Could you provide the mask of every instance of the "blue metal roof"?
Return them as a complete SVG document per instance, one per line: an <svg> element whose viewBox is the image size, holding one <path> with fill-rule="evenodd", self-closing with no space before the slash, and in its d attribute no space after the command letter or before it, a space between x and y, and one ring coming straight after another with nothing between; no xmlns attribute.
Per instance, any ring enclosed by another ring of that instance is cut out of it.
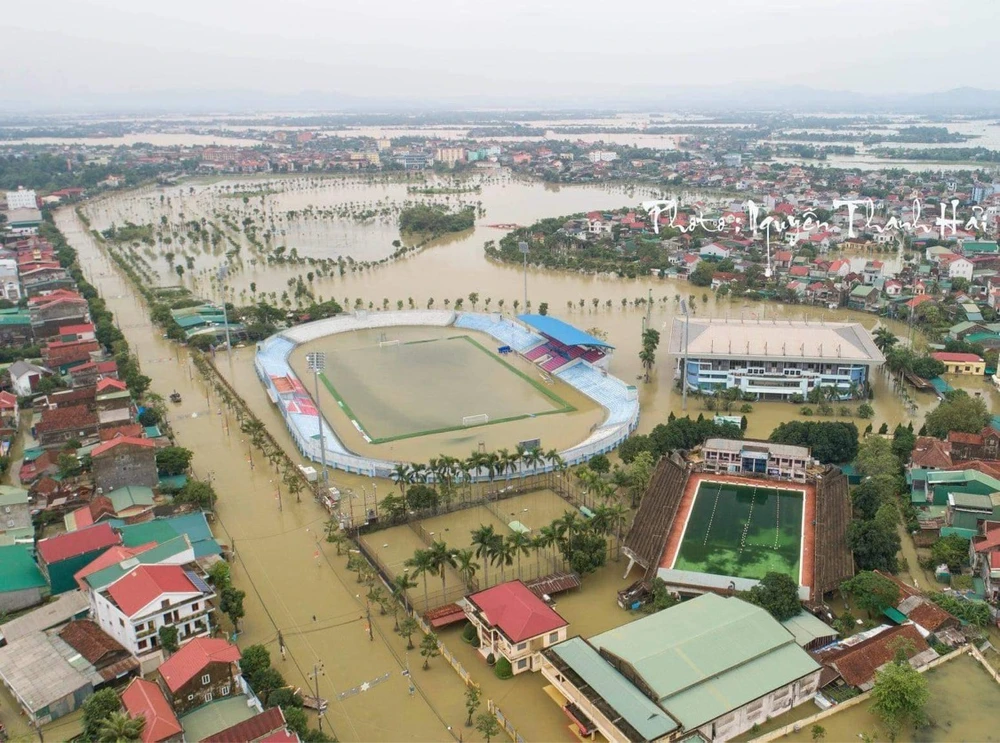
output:
<svg viewBox="0 0 1000 743"><path fill-rule="evenodd" d="M606 342L576 328L554 317L535 314L518 315L518 319L545 335L550 337L566 345L578 345L608 348L615 348Z"/></svg>

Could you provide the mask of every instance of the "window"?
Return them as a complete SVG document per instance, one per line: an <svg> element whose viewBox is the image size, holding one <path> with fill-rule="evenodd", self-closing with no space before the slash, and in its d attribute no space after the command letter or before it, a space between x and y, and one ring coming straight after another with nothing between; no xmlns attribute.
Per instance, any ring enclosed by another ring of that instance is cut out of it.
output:
<svg viewBox="0 0 1000 743"><path fill-rule="evenodd" d="M201 677L201 684L203 685L207 685L211 683L211 678L209 674L206 674Z"/></svg>
<svg viewBox="0 0 1000 743"><path fill-rule="evenodd" d="M194 700L194 696L193 694L189 694L187 698L188 701L192 701Z"/></svg>
<svg viewBox="0 0 1000 743"><path fill-rule="evenodd" d="M213 700L213 696L211 692L209 691L204 694L204 701L207 703L212 701Z"/></svg>
<svg viewBox="0 0 1000 743"><path fill-rule="evenodd" d="M169 600L162 600L161 603L161 609L165 609L169 607Z"/></svg>
<svg viewBox="0 0 1000 743"><path fill-rule="evenodd" d="M527 647L527 643L519 643L516 649L519 651L523 650Z"/></svg>
<svg viewBox="0 0 1000 743"><path fill-rule="evenodd" d="M522 659L520 660L519 660L517 665L518 669L523 669L527 667L527 663L528 663L527 659Z"/></svg>
<svg viewBox="0 0 1000 743"><path fill-rule="evenodd" d="M199 604L200 603L196 602L192 604L191 608L191 612L194 613L198 611L199 607Z"/></svg>
<svg viewBox="0 0 1000 743"><path fill-rule="evenodd" d="M230 693L230 685L226 685L221 688L221 695L224 696L228 696Z"/></svg>
<svg viewBox="0 0 1000 743"><path fill-rule="evenodd" d="M141 652L141 650L145 650L147 646L147 641L145 640L140 640L137 645L138 648Z"/></svg>
<svg viewBox="0 0 1000 743"><path fill-rule="evenodd" d="M549 634L549 638L548 639L549 643L554 643L558 642L559 637L559 633L557 632L553 632Z"/></svg>
<svg viewBox="0 0 1000 743"><path fill-rule="evenodd" d="M119 617L118 622L119 620L119 625L122 627L124 627L124 623L123 619Z"/></svg>

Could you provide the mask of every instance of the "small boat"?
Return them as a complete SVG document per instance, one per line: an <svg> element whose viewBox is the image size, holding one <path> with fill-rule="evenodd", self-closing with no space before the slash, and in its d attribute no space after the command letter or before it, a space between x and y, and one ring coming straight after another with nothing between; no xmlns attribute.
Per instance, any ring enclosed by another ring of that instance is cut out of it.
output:
<svg viewBox="0 0 1000 743"><path fill-rule="evenodd" d="M182 399L180 393L175 390L175 391L170 394L169 398L172 403L181 403Z"/></svg>
<svg viewBox="0 0 1000 743"><path fill-rule="evenodd" d="M328 706L328 702L326 699L319 697L307 695L302 695L303 706L307 708L322 712L326 710Z"/></svg>

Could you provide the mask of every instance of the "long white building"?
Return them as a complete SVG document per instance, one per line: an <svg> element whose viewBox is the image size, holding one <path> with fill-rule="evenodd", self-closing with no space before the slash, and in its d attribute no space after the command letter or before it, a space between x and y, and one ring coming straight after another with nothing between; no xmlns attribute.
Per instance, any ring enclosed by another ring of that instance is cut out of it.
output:
<svg viewBox="0 0 1000 743"><path fill-rule="evenodd" d="M15 191L8 191L6 195L7 209L11 211L17 209L37 209L37 196L35 191L20 188Z"/></svg>
<svg viewBox="0 0 1000 743"><path fill-rule="evenodd" d="M797 394L804 398L816 387L836 389L838 399L847 399L858 394L867 382L872 369L884 363L884 358L867 330L859 323L832 323L797 321L692 318L674 318L667 352L677 360L677 374L682 375L689 390L711 394L734 387L761 400L786 399Z"/></svg>

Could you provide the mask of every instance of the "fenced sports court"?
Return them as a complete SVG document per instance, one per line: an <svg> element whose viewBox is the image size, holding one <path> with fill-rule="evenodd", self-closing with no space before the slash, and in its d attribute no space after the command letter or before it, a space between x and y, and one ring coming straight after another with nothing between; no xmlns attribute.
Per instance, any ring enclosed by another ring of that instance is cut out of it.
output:
<svg viewBox="0 0 1000 743"><path fill-rule="evenodd" d="M383 443L402 439L571 411L576 409L548 387L492 353L467 334L448 337L429 337L417 340L383 339L330 353L322 381L342 409L371 443Z"/></svg>
<svg viewBox="0 0 1000 743"><path fill-rule="evenodd" d="M700 482L672 569L740 578L761 579L769 572L785 573L801 584L800 572L805 491L739 484L705 479Z"/></svg>

